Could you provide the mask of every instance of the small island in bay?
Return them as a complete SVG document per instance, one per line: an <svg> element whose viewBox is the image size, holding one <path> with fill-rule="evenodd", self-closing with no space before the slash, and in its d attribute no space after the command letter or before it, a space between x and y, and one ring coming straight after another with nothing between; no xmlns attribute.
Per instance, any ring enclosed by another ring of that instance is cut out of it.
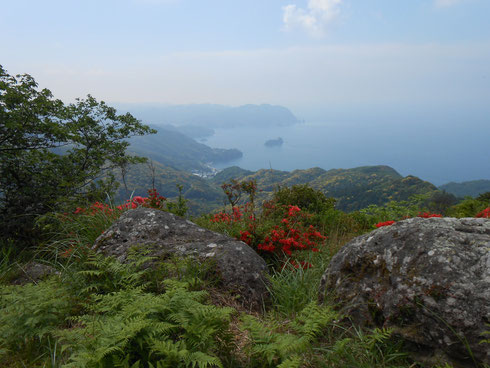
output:
<svg viewBox="0 0 490 368"><path fill-rule="evenodd" d="M264 144L265 146L270 147L281 146L283 143L283 139L280 137L276 138L278 139L273 139L267 140Z"/></svg>

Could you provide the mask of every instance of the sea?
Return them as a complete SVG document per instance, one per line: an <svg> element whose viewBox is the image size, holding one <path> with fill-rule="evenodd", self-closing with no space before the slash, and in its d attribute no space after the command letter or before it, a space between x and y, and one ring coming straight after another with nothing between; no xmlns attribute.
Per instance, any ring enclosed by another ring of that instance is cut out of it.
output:
<svg viewBox="0 0 490 368"><path fill-rule="evenodd" d="M235 165L249 170L270 169L289 171L318 167L327 170L337 168L351 168L369 165L389 165L404 176L413 175L437 185L441 185L453 181L458 182L481 179L490 179L490 138L488 126L461 124L436 124L429 122L421 122L405 124L381 123L371 122L360 124L353 122L331 122L306 122L284 127L248 127L221 129L215 129L215 134L201 141L211 147L220 148L236 148L243 152L243 157L236 161L213 164L216 168L221 169ZM266 140L283 138L283 145L274 147L264 146Z"/></svg>

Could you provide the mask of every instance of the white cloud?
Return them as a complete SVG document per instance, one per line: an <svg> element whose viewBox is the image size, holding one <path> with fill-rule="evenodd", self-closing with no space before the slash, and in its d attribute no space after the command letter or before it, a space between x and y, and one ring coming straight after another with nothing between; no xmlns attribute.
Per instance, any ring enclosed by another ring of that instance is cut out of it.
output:
<svg viewBox="0 0 490 368"><path fill-rule="evenodd" d="M452 6L460 3L464 1L465 0L435 0L435 6L439 8L443 8Z"/></svg>
<svg viewBox="0 0 490 368"><path fill-rule="evenodd" d="M340 13L340 6L343 0L308 0L307 9L299 8L293 3L283 7L283 21L286 29L301 28L305 30L311 35L315 37L320 37L325 34L326 26L332 22Z"/></svg>

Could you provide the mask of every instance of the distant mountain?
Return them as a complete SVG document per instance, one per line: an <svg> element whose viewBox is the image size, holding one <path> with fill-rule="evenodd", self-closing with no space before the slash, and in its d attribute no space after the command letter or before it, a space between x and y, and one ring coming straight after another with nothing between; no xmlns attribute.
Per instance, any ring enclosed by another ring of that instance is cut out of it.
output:
<svg viewBox="0 0 490 368"><path fill-rule="evenodd" d="M457 197L463 197L467 196L476 197L483 193L490 192L490 180L476 180L472 181L468 181L460 183L451 182L443 185L438 188L456 196Z"/></svg>
<svg viewBox="0 0 490 368"><path fill-rule="evenodd" d="M172 167L176 169L203 174L209 174L212 170L208 165L218 162L224 162L234 160L242 157L242 153L236 149L226 149L212 148L206 145L202 144L172 128L168 128L152 126L159 132L157 134L134 137L130 139L130 150L140 156L148 157L164 165Z"/></svg>
<svg viewBox="0 0 490 368"><path fill-rule="evenodd" d="M434 185L413 176L403 177L391 167L385 166L368 166L349 169L334 169L327 171L320 168L315 168L290 172L273 170L260 170L252 174L238 176L238 181L255 179L261 192L263 198L269 196L279 186L291 186L297 184L308 184L314 188L320 190L326 195L337 199L337 208L346 211L352 211L364 208L372 204L382 205L392 200L406 200L413 195L431 193L438 190ZM228 168L219 174L226 178Z"/></svg>
<svg viewBox="0 0 490 368"><path fill-rule="evenodd" d="M285 126L295 124L299 122L292 112L285 107L265 104L261 105L253 105L251 104L235 107L220 105L203 104L189 105L160 105L138 104L114 104L121 111L129 112L142 121L147 124L160 125L168 124L180 126L180 125L203 126L210 128L230 128L240 126Z"/></svg>

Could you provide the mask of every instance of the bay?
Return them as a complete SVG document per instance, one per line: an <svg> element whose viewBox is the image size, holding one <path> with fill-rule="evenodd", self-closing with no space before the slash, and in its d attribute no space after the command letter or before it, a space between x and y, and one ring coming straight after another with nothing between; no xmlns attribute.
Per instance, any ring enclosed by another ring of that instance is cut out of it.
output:
<svg viewBox="0 0 490 368"><path fill-rule="evenodd" d="M421 122L401 125L397 124L369 123L362 124L343 122L312 122L283 127L246 127L215 130L215 134L204 142L209 146L219 148L237 148L243 152L243 157L239 160L214 165L219 169L235 165L251 170L272 169L289 171L314 167L320 167L326 170L336 168L350 168L369 165L389 165L403 175L414 175L438 185L453 181L460 181L480 179L490 179L490 154L488 148L488 136L481 133L481 127L455 124L449 126ZM285 141L280 147L265 147L265 141L279 137Z"/></svg>

